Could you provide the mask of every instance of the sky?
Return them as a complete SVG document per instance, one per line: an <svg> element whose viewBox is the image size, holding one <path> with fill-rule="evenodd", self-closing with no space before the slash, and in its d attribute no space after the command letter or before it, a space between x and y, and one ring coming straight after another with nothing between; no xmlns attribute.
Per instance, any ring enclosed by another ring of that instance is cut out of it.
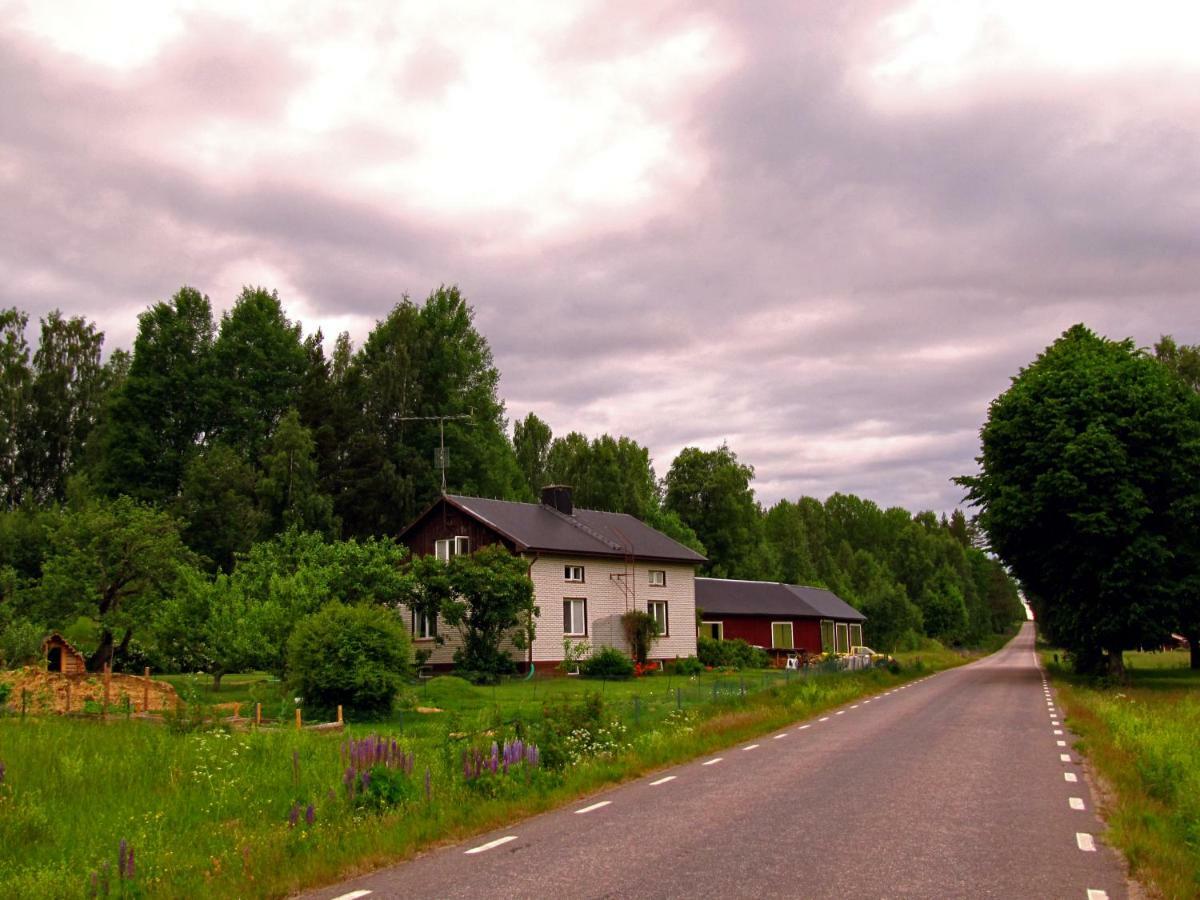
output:
<svg viewBox="0 0 1200 900"><path fill-rule="evenodd" d="M55 308L97 321L109 347L131 347L138 313L188 283L225 310L245 284L271 286L306 331L349 332L357 344L405 293L418 301L441 284L458 284L492 347L510 419L535 411L556 433L625 434L648 446L662 476L681 447L728 445L755 470L760 502L850 491L885 505L950 511L962 500L950 477L974 471L980 424L1013 375L1074 322L1149 347L1163 334L1200 344L1200 4L1083 0L899 0L895 2L412 2L0 2L0 307L17 306L36 318Z"/></svg>

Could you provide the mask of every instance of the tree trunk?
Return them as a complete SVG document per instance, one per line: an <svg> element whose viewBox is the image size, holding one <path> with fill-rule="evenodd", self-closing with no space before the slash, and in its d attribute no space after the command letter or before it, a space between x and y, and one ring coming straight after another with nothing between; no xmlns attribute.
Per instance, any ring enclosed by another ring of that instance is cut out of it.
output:
<svg viewBox="0 0 1200 900"><path fill-rule="evenodd" d="M1107 659L1107 674L1116 679L1122 681L1126 681L1126 671L1123 660L1123 650L1120 648L1109 648Z"/></svg>
<svg viewBox="0 0 1200 900"><path fill-rule="evenodd" d="M212 692L219 692L222 677L224 673L220 671L212 672Z"/></svg>
<svg viewBox="0 0 1200 900"><path fill-rule="evenodd" d="M87 661L86 667L89 672L98 672L103 670L104 665L111 661L114 648L114 637L111 631L106 628L102 632L100 642L97 648Z"/></svg>

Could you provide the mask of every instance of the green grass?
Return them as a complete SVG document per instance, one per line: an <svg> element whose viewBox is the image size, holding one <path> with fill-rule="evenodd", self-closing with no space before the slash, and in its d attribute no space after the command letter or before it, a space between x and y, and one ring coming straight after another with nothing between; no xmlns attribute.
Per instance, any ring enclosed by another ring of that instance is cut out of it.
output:
<svg viewBox="0 0 1200 900"><path fill-rule="evenodd" d="M400 859L434 843L463 838L617 782L784 725L963 660L957 653L936 660L926 651L918 668L804 676L779 672L708 673L693 680L660 675L636 681L601 683L562 678L479 687L449 676L412 687L407 704L443 708L432 715L402 709L390 723L349 723L349 733L358 737L373 731L397 737L416 757L416 799L384 814L360 810L345 800L339 735L279 729L232 733L217 729L189 732L137 721L0 718L0 758L7 770L0 792L0 897L81 897L89 893L91 873L110 879L110 891L131 896L228 897L280 896ZM585 704L587 692L601 692L610 752L589 756L557 773L547 771L492 798L465 784L459 767L463 748L546 727L544 715L567 716ZM220 700L279 688L257 676L227 679ZM121 839L136 850L137 872L133 883L120 883L114 869ZM316 823L289 828L287 818L294 803L315 805ZM424 799L423 774L428 766L433 798Z"/></svg>
<svg viewBox="0 0 1200 900"><path fill-rule="evenodd" d="M1190 671L1187 652L1126 653L1125 662L1129 676L1128 684L1114 685L1078 677L1051 663L1049 668L1060 690L1070 725L1081 737L1080 747L1113 790L1105 811L1109 829L1106 838L1125 853L1134 875L1165 897L1192 898L1200 894L1200 671Z"/></svg>

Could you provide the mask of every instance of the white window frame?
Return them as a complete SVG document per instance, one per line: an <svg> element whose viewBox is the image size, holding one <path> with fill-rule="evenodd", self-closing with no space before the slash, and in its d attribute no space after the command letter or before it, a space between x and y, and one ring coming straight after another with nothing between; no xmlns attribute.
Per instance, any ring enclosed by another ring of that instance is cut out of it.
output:
<svg viewBox="0 0 1200 900"><path fill-rule="evenodd" d="M836 640L836 623L830 619L822 619L820 622L820 629L821 651L824 653L831 653L836 652L837 641ZM825 627L828 623L830 634L829 646L826 646L825 639Z"/></svg>
<svg viewBox="0 0 1200 900"><path fill-rule="evenodd" d="M648 572L648 585L656 587L666 587L666 570L650 569Z"/></svg>
<svg viewBox="0 0 1200 900"><path fill-rule="evenodd" d="M660 623L661 629L659 637L664 637L669 636L669 606L667 601L652 600L648 602L647 610L651 616L655 618L656 622L659 621L658 616L654 613L655 607L662 606L662 619Z"/></svg>
<svg viewBox="0 0 1200 900"><path fill-rule="evenodd" d="M437 621L436 616L431 618L419 611L413 609L412 614L413 618L412 631L414 639L418 641L433 640L437 637Z"/></svg>
<svg viewBox="0 0 1200 900"><path fill-rule="evenodd" d="M564 597L563 601L564 605L564 636L575 637L586 637L588 633L587 608L587 598ZM578 617L583 620L577 623L575 611L577 608L582 609ZM567 609L571 609L569 629L567 619ZM583 630L576 630L581 626Z"/></svg>
<svg viewBox="0 0 1200 900"><path fill-rule="evenodd" d="M848 623L842 622L835 622L835 648L837 653L849 653L850 648ZM845 650L840 649L844 646Z"/></svg>
<svg viewBox="0 0 1200 900"><path fill-rule="evenodd" d="M453 556L470 554L470 540L468 536L459 535L451 538L440 539L435 541L435 555L438 560L448 563Z"/></svg>
<svg viewBox="0 0 1200 900"><path fill-rule="evenodd" d="M851 623L849 626L849 631L850 647L863 646L862 624L858 623ZM857 641L855 638L857 633Z"/></svg>
<svg viewBox="0 0 1200 900"><path fill-rule="evenodd" d="M701 637L712 637L712 629L708 626L717 626L717 635L716 640L724 640L723 621L719 620L702 620L700 625Z"/></svg>
<svg viewBox="0 0 1200 900"><path fill-rule="evenodd" d="M585 567L581 565L564 565L564 581L570 583L585 583ZM575 577L577 573L578 577Z"/></svg>
<svg viewBox="0 0 1200 900"><path fill-rule="evenodd" d="M781 649L794 650L795 646L794 623L790 621L771 621L772 649ZM789 643L786 647L775 643L775 627L778 625L785 625L789 628L790 639Z"/></svg>
<svg viewBox="0 0 1200 900"><path fill-rule="evenodd" d="M470 537L459 535L454 538L454 555L469 555L470 551Z"/></svg>

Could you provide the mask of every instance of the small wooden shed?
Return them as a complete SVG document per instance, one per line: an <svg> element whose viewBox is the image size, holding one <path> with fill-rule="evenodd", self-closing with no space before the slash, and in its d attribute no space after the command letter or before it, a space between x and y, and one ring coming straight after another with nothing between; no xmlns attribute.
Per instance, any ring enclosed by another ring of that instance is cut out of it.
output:
<svg viewBox="0 0 1200 900"><path fill-rule="evenodd" d="M42 650L46 657L47 671L65 674L83 674L87 672L85 656L62 636L55 631L43 641Z"/></svg>

